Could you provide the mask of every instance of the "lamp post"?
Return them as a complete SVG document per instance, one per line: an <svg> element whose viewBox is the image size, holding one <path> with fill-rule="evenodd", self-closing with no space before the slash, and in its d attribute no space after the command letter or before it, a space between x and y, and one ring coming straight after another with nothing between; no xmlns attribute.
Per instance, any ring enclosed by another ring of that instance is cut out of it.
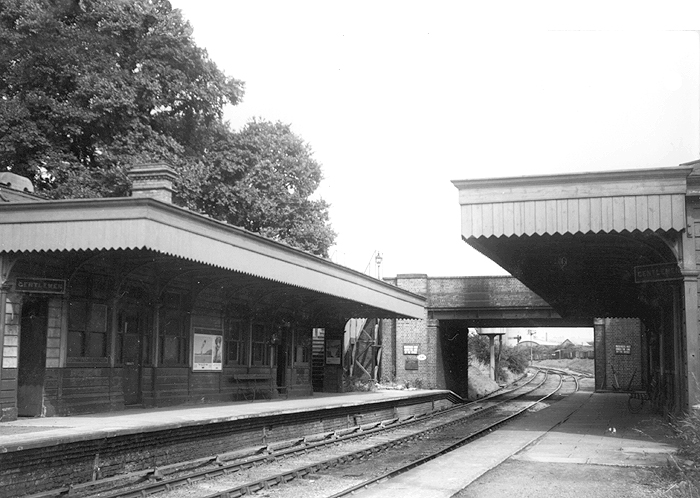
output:
<svg viewBox="0 0 700 498"><path fill-rule="evenodd" d="M377 252L375 259L376 264L377 268L377 278L381 280L381 275L380 271L381 265L383 258L380 252Z"/></svg>
<svg viewBox="0 0 700 498"><path fill-rule="evenodd" d="M491 380L497 381L496 369L495 342L495 336L499 336L499 341L502 347L502 336L505 334L502 332L489 332L479 331L478 334L482 336L488 336L489 340L489 350L490 354L489 369L489 376Z"/></svg>

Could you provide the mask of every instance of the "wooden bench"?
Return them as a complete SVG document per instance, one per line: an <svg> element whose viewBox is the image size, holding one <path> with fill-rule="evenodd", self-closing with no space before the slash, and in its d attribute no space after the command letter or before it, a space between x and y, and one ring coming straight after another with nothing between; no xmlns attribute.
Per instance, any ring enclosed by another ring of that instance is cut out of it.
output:
<svg viewBox="0 0 700 498"><path fill-rule="evenodd" d="M268 372L269 373L242 373L234 374L232 378L239 388L239 392L242 392L245 399L251 401L260 396L271 398L271 392L273 388L272 381L272 374Z"/></svg>

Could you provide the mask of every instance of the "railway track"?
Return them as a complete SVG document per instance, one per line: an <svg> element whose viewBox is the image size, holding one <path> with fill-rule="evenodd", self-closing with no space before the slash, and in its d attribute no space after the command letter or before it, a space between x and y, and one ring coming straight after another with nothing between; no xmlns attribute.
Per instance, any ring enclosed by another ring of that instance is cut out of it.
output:
<svg viewBox="0 0 700 498"><path fill-rule="evenodd" d="M292 488L302 485L304 496L313 497L313 487L322 489L317 496L346 496L356 490L390 478L476 439L562 391L573 392L578 389L578 382L574 374L539 368L535 374L509 389L478 401L461 405L447 410L353 427L346 430L306 436L298 439L258 448L253 454L241 458L234 454L190 461L156 469L79 485L32 496L45 498L57 496L114 498L156 495L165 498L200 496L209 498L244 496L263 490L268 497L299 496Z"/></svg>

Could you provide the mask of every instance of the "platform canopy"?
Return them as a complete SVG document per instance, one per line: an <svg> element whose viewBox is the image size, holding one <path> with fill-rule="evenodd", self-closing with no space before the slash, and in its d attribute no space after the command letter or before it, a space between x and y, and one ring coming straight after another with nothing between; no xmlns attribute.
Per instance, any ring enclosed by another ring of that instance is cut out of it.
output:
<svg viewBox="0 0 700 498"><path fill-rule="evenodd" d="M635 281L635 267L673 268L678 262L678 234L686 230L685 204L692 164L679 167L592 173L453 181L459 192L462 237L465 241L500 265L546 301L563 317L613 317L642 316L648 298L648 287Z"/></svg>
<svg viewBox="0 0 700 498"><path fill-rule="evenodd" d="M406 318L424 318L424 298L327 260L233 226L151 198L113 198L109 199L87 199L38 202L13 202L0 204L0 253L10 257L14 254L52 254L83 253L92 257L99 252L134 254L133 260L122 257L124 265L145 264L145 258L163 264L165 278L172 278L173 267L179 273L196 271L210 280L233 279L253 292L284 296L295 295L305 301L330 306L349 317Z"/></svg>

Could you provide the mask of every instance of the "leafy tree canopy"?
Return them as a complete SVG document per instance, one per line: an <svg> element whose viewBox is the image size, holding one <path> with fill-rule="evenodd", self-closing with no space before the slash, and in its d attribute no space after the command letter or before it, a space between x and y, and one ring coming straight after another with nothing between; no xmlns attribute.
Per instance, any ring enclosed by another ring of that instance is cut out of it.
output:
<svg viewBox="0 0 700 498"><path fill-rule="evenodd" d="M328 224L328 205L323 199L313 199L312 195L317 189L322 179L321 167L313 158L310 146L292 132L289 125L261 120L252 120L238 133L231 134L229 139L214 142L213 147L205 152L203 160L189 165L181 170L182 185L180 189L183 203L191 209L262 234L275 240L286 242L316 254L326 256L336 236Z"/></svg>
<svg viewBox="0 0 700 498"><path fill-rule="evenodd" d="M124 172L130 165L151 161L167 161L182 173L177 197L188 207L325 256L335 236L328 224L327 203L309 198L320 182L321 172L308 147L284 125L255 120L239 133L232 132L223 120L223 108L242 100L244 83L225 75L193 41L191 27L166 0L1 0L0 5L0 170L10 170L33 179L39 190L51 198L124 196L130 188Z"/></svg>

